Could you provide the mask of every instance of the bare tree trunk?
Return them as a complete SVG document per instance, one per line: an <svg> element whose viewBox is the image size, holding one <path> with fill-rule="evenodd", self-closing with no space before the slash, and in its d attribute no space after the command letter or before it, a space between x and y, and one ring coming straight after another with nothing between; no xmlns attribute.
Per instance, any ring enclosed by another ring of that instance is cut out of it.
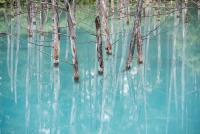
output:
<svg viewBox="0 0 200 134"><path fill-rule="evenodd" d="M97 16L95 21L96 25L96 32L97 36L96 34L97 41L96 45L97 53L98 63L99 61L98 72L99 74L103 74L104 68L103 60L102 47L102 40L101 27L101 23L100 18L101 17Z"/></svg>
<svg viewBox="0 0 200 134"><path fill-rule="evenodd" d="M177 14L177 18L179 18L182 10L182 8L181 4L182 4L181 0L176 0L176 6Z"/></svg>
<svg viewBox="0 0 200 134"><path fill-rule="evenodd" d="M132 61L133 59L134 52L136 40L137 37L138 53L138 63L141 64L142 62L142 45L141 32L140 28L141 14L142 10L143 0L138 0L137 2L136 9L137 7L136 14L134 24L133 30L131 36L131 40L130 44L128 57L126 65L126 68L127 70L131 68Z"/></svg>
<svg viewBox="0 0 200 134"><path fill-rule="evenodd" d="M161 0L157 0L157 20L160 21L160 12Z"/></svg>
<svg viewBox="0 0 200 134"><path fill-rule="evenodd" d="M123 5L122 0L118 0L118 11L119 19L123 18L122 17L122 15Z"/></svg>
<svg viewBox="0 0 200 134"><path fill-rule="evenodd" d="M103 28L105 33L106 39L106 52L108 55L112 54L112 47L110 41L110 34L108 20L108 14L107 3L106 5L107 1L108 0L102 0L100 1L101 7L100 5L101 10L100 8L101 12L102 20Z"/></svg>
<svg viewBox="0 0 200 134"><path fill-rule="evenodd" d="M129 20L130 10L130 5L129 7L130 3L130 0L125 0L126 10L126 23L129 24Z"/></svg>
<svg viewBox="0 0 200 134"><path fill-rule="evenodd" d="M183 10L183 15L182 15L185 23L188 23L188 0L185 0L184 3L185 6ZM200 6L200 2L199 5ZM200 7L198 8L200 9Z"/></svg>
<svg viewBox="0 0 200 134"><path fill-rule="evenodd" d="M141 32L140 21L138 25L137 39L137 44L138 58L138 64L142 64L143 63L142 50L142 37Z"/></svg>
<svg viewBox="0 0 200 134"><path fill-rule="evenodd" d="M115 7L115 5L114 0L111 0L111 7L112 17L114 15Z"/></svg>
<svg viewBox="0 0 200 134"><path fill-rule="evenodd" d="M32 0L28 0L28 4L27 9L28 7L27 11L28 9L28 36L31 37L32 37L33 33L33 31L31 30L33 26L33 15L32 17L33 13L34 8L33 10L34 5L33 7L33 1Z"/></svg>
<svg viewBox="0 0 200 134"><path fill-rule="evenodd" d="M75 4L75 0L70 0L72 1L65 0L65 5L67 9L68 15L67 13L68 28L69 28L70 40L71 47L73 59L74 76L74 80L78 81L79 80L78 65L77 55L76 44L76 26L75 13L76 9Z"/></svg>
<svg viewBox="0 0 200 134"><path fill-rule="evenodd" d="M52 16L53 20L53 39L54 37L53 41L54 53L53 55L54 59L54 66L58 66L59 62L60 45L59 38L58 20L59 22L58 18L57 5L57 4L56 0L51 0L52 4L52 12L53 18Z"/></svg>
<svg viewBox="0 0 200 134"><path fill-rule="evenodd" d="M45 17L45 13L46 7L45 0L41 0L41 6L40 19L40 28L42 36L44 33L44 27Z"/></svg>
<svg viewBox="0 0 200 134"><path fill-rule="evenodd" d="M197 4L198 6L198 19L200 19L200 0L198 0Z"/></svg>
<svg viewBox="0 0 200 134"><path fill-rule="evenodd" d="M198 0L197 4L198 8L199 11L200 9L200 0ZM186 0L187 2L188 4L188 0Z"/></svg>

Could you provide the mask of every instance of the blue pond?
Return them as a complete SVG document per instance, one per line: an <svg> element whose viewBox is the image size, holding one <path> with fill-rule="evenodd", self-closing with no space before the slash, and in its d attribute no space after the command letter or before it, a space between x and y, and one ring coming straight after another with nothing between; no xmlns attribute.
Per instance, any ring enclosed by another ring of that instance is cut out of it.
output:
<svg viewBox="0 0 200 134"><path fill-rule="evenodd" d="M73 77L72 56L69 41L66 35L66 27L62 28L60 62L59 67L53 67L51 52L52 37L51 32L43 36L36 31L31 39L27 37L25 26L20 25L23 20L24 16L20 16L10 20L7 26L7 30L10 34L0 37L0 134L98 134L186 134L200 134L200 41L199 37L200 29L200 23L196 14L191 16L188 23L184 23L183 19L179 18L173 13L166 16L162 16L159 23L155 17L147 17L142 19L143 51L143 56L144 62L141 66L137 64L137 50L136 48L132 67L130 71L124 71L125 67L133 22L128 25L121 19L111 18L110 21L112 49L112 56L107 56L104 51L104 73L101 77L97 72L96 39L94 35L95 33L94 16L93 9L88 9L88 20L78 14L77 31L77 47L80 79L79 83L74 82Z"/></svg>

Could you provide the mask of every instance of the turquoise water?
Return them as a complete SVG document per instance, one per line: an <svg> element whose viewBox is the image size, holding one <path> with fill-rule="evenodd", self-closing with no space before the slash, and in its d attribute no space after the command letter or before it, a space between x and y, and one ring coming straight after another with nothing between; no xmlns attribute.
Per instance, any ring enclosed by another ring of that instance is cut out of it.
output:
<svg viewBox="0 0 200 134"><path fill-rule="evenodd" d="M200 41L199 37L200 33L199 21L196 14L191 17L188 24L184 23L182 19L177 19L173 13L172 15L162 17L160 24L156 21L156 17L147 17L142 20L143 43L143 52L144 64L137 66L137 57L136 52L131 71L124 71L127 55L127 51L130 39L129 34L131 31L132 21L128 27L124 21L125 20L111 19L111 41L113 44L113 54L107 57L104 52L104 57L105 71L103 76L97 75L97 63L95 47L95 37L91 34L95 33L92 18L90 23L78 23L77 34L77 43L79 66L80 79L79 83L75 83L73 79L72 57L69 42L65 35L61 35L61 58L59 67L55 69L52 65L51 52L51 47L37 46L38 44L47 46L51 45L51 34L47 34L43 37L38 33L34 33L33 39L28 39L26 34L23 34L24 26L17 27L17 19L9 23L10 30L14 36L9 35L0 37L0 134L22 134L26 133L33 134L98 134L187 134L200 134L200 79ZM61 32L65 33L64 27ZM157 30L150 32L153 28ZM145 36L148 32L150 36Z"/></svg>

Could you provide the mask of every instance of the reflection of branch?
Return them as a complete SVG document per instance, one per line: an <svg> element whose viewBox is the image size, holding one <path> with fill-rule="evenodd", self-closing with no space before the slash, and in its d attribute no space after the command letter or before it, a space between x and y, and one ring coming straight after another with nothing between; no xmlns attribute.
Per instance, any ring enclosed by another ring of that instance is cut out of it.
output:
<svg viewBox="0 0 200 134"><path fill-rule="evenodd" d="M53 46L47 45L40 45L36 43L30 42L25 41L27 40L20 38L22 39L17 39L15 40L20 40L20 41L29 43L36 46L41 47L41 46L46 47L53 48ZM53 58L54 57L49 54L43 51L41 51L41 50L36 48L36 50L37 50L42 53L48 56ZM61 59L59 60L63 63L68 63L69 65L73 65L73 64L67 61L61 60ZM4 34L9 35L15 38L16 38L16 36L11 34L6 33Z"/></svg>

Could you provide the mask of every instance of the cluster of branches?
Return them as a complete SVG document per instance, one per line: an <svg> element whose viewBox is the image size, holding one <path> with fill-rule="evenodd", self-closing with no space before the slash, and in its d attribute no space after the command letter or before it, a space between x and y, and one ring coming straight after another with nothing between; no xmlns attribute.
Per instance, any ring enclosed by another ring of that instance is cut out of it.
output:
<svg viewBox="0 0 200 134"><path fill-rule="evenodd" d="M39 5L41 10L38 12L40 13L41 25L40 30L42 35L44 32L44 25L47 14L46 10L49 9L51 10L53 23L52 27L53 35L53 51L54 65L57 66L59 65L60 45L60 34L59 19L58 10L60 9L66 11L67 25L66 27L69 32L69 36L71 48L72 54L72 62L74 70L74 79L77 80L79 79L78 66L78 62L76 44L76 4L81 2L81 0L78 1L74 0L59 0L61 1L53 0L26 0L27 8L28 32L29 38L33 38L33 33L36 29L36 12L37 14L36 6ZM96 0L96 15L95 21L96 25L96 34L94 34L96 37L96 47L98 63L98 70L99 74L103 74L104 68L103 60L102 39L102 29L105 36L105 49L107 54L110 55L112 54L112 45L110 40L109 17L115 16L114 15L116 8L115 6L116 2L115 0ZM141 24L141 20L144 0L137 0L135 11L134 14L131 14L130 7L131 0L117 0L117 7L119 19L123 18L124 15L128 25L129 23L129 17L134 15L134 22L132 31L131 35L131 39L128 51L127 56L126 68L127 70L131 68L135 47L137 44L138 59L138 63L141 64L143 63L142 52L142 43ZM18 8L16 15L21 14L19 10L21 3L26 1L15 0L11 0L7 2L6 0L7 4L14 5ZM182 9L182 4L181 0L176 0L176 10L181 14ZM161 14L160 10L161 4L161 0L157 0L157 4L158 16L162 15ZM111 6L111 14L110 16L108 6ZM89 3L93 3L95 0L88 0ZM187 0L183 1L187 4ZM121 11L125 11L125 13Z"/></svg>

